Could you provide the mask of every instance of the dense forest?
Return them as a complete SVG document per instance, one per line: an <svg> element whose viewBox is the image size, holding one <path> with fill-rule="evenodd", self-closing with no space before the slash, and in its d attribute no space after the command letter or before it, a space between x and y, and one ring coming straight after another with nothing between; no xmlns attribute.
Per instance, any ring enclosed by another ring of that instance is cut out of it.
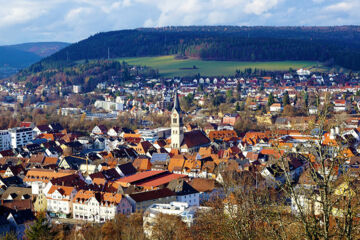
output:
<svg viewBox="0 0 360 240"><path fill-rule="evenodd" d="M43 60L46 63L69 60L98 59L104 58L154 56L174 54L199 58L206 60L232 60L255 61L290 60L315 60L338 65L355 70L360 70L360 27L355 26L331 27L235 27L227 26L207 27L180 27L148 28L107 32L97 34L66 48Z"/></svg>

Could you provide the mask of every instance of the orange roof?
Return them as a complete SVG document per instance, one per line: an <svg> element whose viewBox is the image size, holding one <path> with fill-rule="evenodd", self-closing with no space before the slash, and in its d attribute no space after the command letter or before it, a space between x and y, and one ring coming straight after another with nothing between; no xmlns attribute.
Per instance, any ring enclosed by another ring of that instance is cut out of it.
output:
<svg viewBox="0 0 360 240"><path fill-rule="evenodd" d="M57 164L58 158L56 157L45 157L43 164L46 165L52 165Z"/></svg>
<svg viewBox="0 0 360 240"><path fill-rule="evenodd" d="M26 174L26 175L24 178L24 182L30 182L37 181L41 181L46 183L50 181L51 179L58 178L74 174L77 171L73 170L61 170L57 171L50 169L30 169Z"/></svg>
<svg viewBox="0 0 360 240"><path fill-rule="evenodd" d="M218 131L210 131L209 133L209 137L212 142L215 139L221 139L237 137L237 135L235 131L233 130L222 130Z"/></svg>
<svg viewBox="0 0 360 240"><path fill-rule="evenodd" d="M40 135L39 138L41 138L46 139L50 141L54 141L54 139L55 139L53 134L48 133L44 133Z"/></svg>
<svg viewBox="0 0 360 240"><path fill-rule="evenodd" d="M139 134L135 134L125 133L123 136L123 138L141 138L141 135Z"/></svg>
<svg viewBox="0 0 360 240"><path fill-rule="evenodd" d="M93 197L95 197L95 192L90 190L79 190L81 191L77 192L74 198L74 200L79 199L87 200Z"/></svg>
<svg viewBox="0 0 360 240"><path fill-rule="evenodd" d="M182 169L184 165L185 160L184 156L180 155L178 155L170 159L169 165L168 166L168 170L171 172L175 170L182 170ZM180 156L182 157L177 157Z"/></svg>
<svg viewBox="0 0 360 240"><path fill-rule="evenodd" d="M150 170L151 168L151 164L149 159L145 158L138 158L134 160L133 165L138 171L143 171Z"/></svg>
<svg viewBox="0 0 360 240"><path fill-rule="evenodd" d="M112 193L104 193L102 196L102 200L106 202L119 204L120 203L122 199L122 195L118 193L114 194Z"/></svg>
<svg viewBox="0 0 360 240"><path fill-rule="evenodd" d="M333 146L337 146L338 145L335 139L331 139L330 137L330 133L326 133L325 132L324 137L322 144L327 145Z"/></svg>
<svg viewBox="0 0 360 240"><path fill-rule="evenodd" d="M74 187L62 186L57 186L53 185L48 192L48 194L51 194L55 192L56 191L58 191L61 195L66 196L70 196L70 195L74 189Z"/></svg>

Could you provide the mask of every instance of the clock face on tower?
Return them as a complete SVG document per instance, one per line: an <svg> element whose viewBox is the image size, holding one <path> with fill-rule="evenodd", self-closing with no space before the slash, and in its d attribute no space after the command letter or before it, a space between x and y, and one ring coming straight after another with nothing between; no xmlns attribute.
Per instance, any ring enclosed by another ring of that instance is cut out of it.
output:
<svg viewBox="0 0 360 240"><path fill-rule="evenodd" d="M173 117L177 117L177 114L175 113L174 112Z"/></svg>

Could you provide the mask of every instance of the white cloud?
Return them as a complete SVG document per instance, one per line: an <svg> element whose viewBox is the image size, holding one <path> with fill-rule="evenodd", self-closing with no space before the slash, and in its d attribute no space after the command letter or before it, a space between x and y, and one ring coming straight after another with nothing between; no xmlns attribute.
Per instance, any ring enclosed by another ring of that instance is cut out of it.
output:
<svg viewBox="0 0 360 240"><path fill-rule="evenodd" d="M299 1L289 0L0 0L0 41L9 43L13 42L58 40L63 41L76 41L87 37L97 32L145 26L150 27L177 25L323 25L356 24L360 22L358 11L360 7L360 0L303 0Z"/></svg>

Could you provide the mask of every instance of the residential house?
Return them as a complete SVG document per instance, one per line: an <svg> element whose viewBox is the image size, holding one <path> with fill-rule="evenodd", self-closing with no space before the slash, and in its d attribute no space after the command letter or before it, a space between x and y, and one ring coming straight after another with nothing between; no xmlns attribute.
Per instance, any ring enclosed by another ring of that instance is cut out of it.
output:
<svg viewBox="0 0 360 240"><path fill-rule="evenodd" d="M72 201L77 191L76 191L75 187L71 186L59 186L53 185L45 195L47 199L47 211L51 214L49 215L59 217L61 218L65 218L69 216L72 212Z"/></svg>

